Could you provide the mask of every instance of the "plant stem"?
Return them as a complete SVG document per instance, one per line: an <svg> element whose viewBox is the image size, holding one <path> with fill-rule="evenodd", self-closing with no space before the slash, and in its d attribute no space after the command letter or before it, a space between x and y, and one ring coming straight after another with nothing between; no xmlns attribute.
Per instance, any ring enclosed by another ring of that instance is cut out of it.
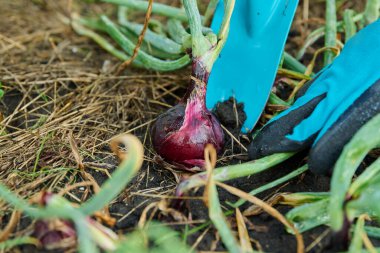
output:
<svg viewBox="0 0 380 253"><path fill-rule="evenodd" d="M365 24L369 24L375 21L379 18L380 12L380 0L367 0L367 1L364 13L364 20Z"/></svg>
<svg viewBox="0 0 380 253"><path fill-rule="evenodd" d="M217 189L212 177L208 185L206 195L207 193L207 198L209 203L208 207L209 211L209 216L214 225L217 229L223 242L228 250L228 252L237 253L241 252L239 245L236 239L227 223L225 215L224 215L219 201Z"/></svg>
<svg viewBox="0 0 380 253"><path fill-rule="evenodd" d="M358 218L358 219L355 226L354 231L353 237L349 248L349 253L354 253L359 252L361 251L363 246L362 233L364 233L364 217L366 216L362 215Z"/></svg>
<svg viewBox="0 0 380 253"><path fill-rule="evenodd" d="M286 52L284 52L284 66L294 71L300 72L301 73L305 73L306 71L306 66L305 66L295 58L288 53Z"/></svg>
<svg viewBox="0 0 380 253"><path fill-rule="evenodd" d="M159 59L170 60L175 60L181 58L184 54L179 55L171 54L161 50L154 46L144 41L143 42L140 49L150 55ZM136 44L138 40L138 36L134 33L126 28L122 26L118 28L120 28L121 33L128 38L135 44Z"/></svg>
<svg viewBox="0 0 380 253"><path fill-rule="evenodd" d="M114 46L101 36L93 31L86 28L74 21L72 24L73 29L80 35L88 37L95 41L99 46L112 55L121 60L124 61L130 58L130 56L119 50L114 47ZM134 65L139 67L143 67L143 65L138 61L134 61L133 64Z"/></svg>
<svg viewBox="0 0 380 253"><path fill-rule="evenodd" d="M82 213L86 215L90 215L94 212L104 207L108 203L109 203L125 188L126 184L130 181L140 168L142 164L143 158L143 149L142 145L138 139L132 135L124 136L118 137L112 141L111 146L115 153L116 152L115 148L120 142L128 147L128 158L123 161L112 175L112 178L108 179L102 186L100 191L96 194L91 197L87 202L83 203L79 209Z"/></svg>
<svg viewBox="0 0 380 253"><path fill-rule="evenodd" d="M368 235L375 238L380 239L380 228L378 227L369 226L365 226L364 229Z"/></svg>
<svg viewBox="0 0 380 253"><path fill-rule="evenodd" d="M185 37L189 37L190 35L185 29L180 21L176 19L169 19L167 23L168 32L171 38L176 42L182 45Z"/></svg>
<svg viewBox="0 0 380 253"><path fill-rule="evenodd" d="M93 31L86 28L84 26L103 32L107 32L107 29L99 19L81 18L74 18L72 25L73 29L79 34L88 37L92 39L104 49L108 52L116 57L121 60L124 61L130 58L130 56L121 51L117 49L105 39L101 36ZM142 50L148 53L153 56L157 57L171 60L180 58L182 56L178 54L177 55L169 53L158 48L158 47L162 48L166 47L159 42L154 41L154 45L150 46L144 41L141 47ZM125 36L131 40L133 44L137 43L138 37L135 33L121 25L120 30ZM136 58L131 64L137 67L144 67L141 63L136 61ZM154 35L164 38L156 34ZM181 49L182 53L185 50ZM146 32L149 33L149 31Z"/></svg>
<svg viewBox="0 0 380 253"><path fill-rule="evenodd" d="M325 47L334 47L336 46L337 26L336 5L336 1L334 0L326 0L326 26L325 43ZM331 51L326 51L324 55L324 64L325 66L329 64L333 61L334 55Z"/></svg>
<svg viewBox="0 0 380 253"><path fill-rule="evenodd" d="M306 41L303 46L299 51L297 54L296 58L300 60L303 56L305 52L307 47L311 45L315 42L320 38L325 35L326 27L327 26L323 26L319 28L310 33L307 38ZM357 22L363 19L363 13L359 13L353 17L353 21L356 22ZM337 22L337 30L342 30L342 28L344 24L342 21L338 21L340 22Z"/></svg>
<svg viewBox="0 0 380 253"><path fill-rule="evenodd" d="M312 203L322 200L328 199L330 197L330 193L328 192L295 192L297 193L282 194L279 203L283 205L298 206L303 204Z"/></svg>
<svg viewBox="0 0 380 253"><path fill-rule="evenodd" d="M144 41L161 50L167 53L177 55L183 53L184 53L180 44L177 43L172 40L161 35L159 35L155 33L148 29L147 29L144 37ZM125 8L126 7L119 7L118 12L118 18L119 24L123 26L137 35L139 35L141 32L144 26L140 24L131 22L127 20L125 13L126 13Z"/></svg>
<svg viewBox="0 0 380 253"><path fill-rule="evenodd" d="M268 101L269 104L285 106L287 107L291 106L291 103L287 102L283 100L274 93L272 92L271 91Z"/></svg>
<svg viewBox="0 0 380 253"><path fill-rule="evenodd" d="M289 180L298 176L308 170L308 166L306 165L305 165L292 172L291 173L269 183L261 186L253 190L248 194L252 195L256 195L267 190L272 188L282 183L289 181ZM232 207L236 208L244 204L247 201L244 199L239 199L238 201L233 204L232 203Z"/></svg>
<svg viewBox="0 0 380 253"><path fill-rule="evenodd" d="M233 165L217 168L213 170L212 174L215 181L223 182L229 180L242 177L253 175L259 173L268 169L286 160L296 153L279 153L246 163L235 165ZM205 171L192 176L188 179L180 183L177 189L176 194L180 196L187 192L191 189L196 187L203 186L207 175Z"/></svg>
<svg viewBox="0 0 380 253"><path fill-rule="evenodd" d="M296 228L302 233L306 231L321 225L329 223L330 219L328 208L329 206L329 198L327 197L324 199L318 200L314 202L304 204L297 206L289 211L286 215L287 220L293 223ZM291 233L291 232L288 228L287 231Z"/></svg>
<svg viewBox="0 0 380 253"><path fill-rule="evenodd" d="M202 25L200 16L196 0L185 0L183 2L186 13L188 17L191 34L192 40L192 57L195 58L203 56L211 47L211 46L209 42L204 36L202 32Z"/></svg>
<svg viewBox="0 0 380 253"><path fill-rule="evenodd" d="M357 30L356 25L353 19L354 13L354 11L350 9L346 9L344 13L344 18L345 36L345 40L346 42L352 37L355 35Z"/></svg>
<svg viewBox="0 0 380 253"><path fill-rule="evenodd" d="M32 237L16 237L18 238L11 239L0 243L0 251L3 252L11 252L7 250L9 250L15 247L20 245L31 244L37 246L39 245L39 241L36 238Z"/></svg>
<svg viewBox="0 0 380 253"><path fill-rule="evenodd" d="M322 37L325 35L325 30L326 32L325 26L322 27L317 29L311 32L307 37L303 45L296 55L296 59L301 59L304 55L308 47L315 43L317 41Z"/></svg>
<svg viewBox="0 0 380 253"><path fill-rule="evenodd" d="M183 67L187 65L190 61L188 54L176 60L167 61L158 59L142 51L139 51L136 59L143 64L145 68L148 68L160 71L170 71L178 69ZM134 43L124 36L113 22L106 17L107 16L102 15L101 20L107 29L106 30L109 35L129 54L132 54L135 46Z"/></svg>
<svg viewBox="0 0 380 253"><path fill-rule="evenodd" d="M221 26L218 33L218 40L226 40L228 35L230 24L230 22L231 18L235 3L235 0L225 0L224 3L224 14Z"/></svg>
<svg viewBox="0 0 380 253"><path fill-rule="evenodd" d="M153 3L152 13L176 19L187 22L188 20L186 13L181 9L158 3ZM123 6L129 7L129 8L141 11L146 11L148 7L148 3L147 1L135 0L102 0L102 2L110 3ZM187 0L185 0L186 3Z"/></svg>
<svg viewBox="0 0 380 253"><path fill-rule="evenodd" d="M305 74L290 70L279 68L277 72L279 74L284 75L290 78L301 80L311 80L311 78L308 74L308 73ZM307 72L307 69L304 71Z"/></svg>
<svg viewBox="0 0 380 253"><path fill-rule="evenodd" d="M49 217L51 214L47 211L43 209L39 208L35 208L30 205L29 204L29 203L12 192L7 188L4 185L0 184L0 198L13 206L17 209L21 210L28 214L30 216L36 218L40 218Z"/></svg>
<svg viewBox="0 0 380 253"><path fill-rule="evenodd" d="M211 22L211 18L213 15L215 11L217 5L219 1L220 0L210 0L209 4L208 5L204 16L203 25L208 26L209 26L210 22Z"/></svg>
<svg viewBox="0 0 380 253"><path fill-rule="evenodd" d="M186 12L188 16L192 39L193 72L193 76L206 84L213 65L215 61L219 55L226 41L229 29L230 21L232 13L234 6L235 0L225 0L225 10L223 20L218 36L217 40L210 33L206 38L203 34L203 29L197 5L196 0L188 0L183 2ZM216 45L209 42L216 42ZM210 38L210 41L207 39ZM187 94L184 96L187 97Z"/></svg>
<svg viewBox="0 0 380 253"><path fill-rule="evenodd" d="M373 162L358 176L356 180L352 182L348 191L348 195L353 197L356 198L360 196L362 192L366 190L368 186L369 186L379 180L380 176L380 159L377 159L377 160Z"/></svg>
<svg viewBox="0 0 380 253"><path fill-rule="evenodd" d="M368 152L380 144L380 115L377 115L363 126L353 137L349 143L344 148L338 160L335 165L333 175L331 181L331 199L329 209L331 220L331 228L336 231L342 228L345 213L344 206L346 196L349 189L352 178L357 168Z"/></svg>
<svg viewBox="0 0 380 253"><path fill-rule="evenodd" d="M218 35L218 42L208 62L207 67L210 71L214 63L219 56L219 55L225 44L227 40L228 35L230 26L230 22L234 7L235 3L235 0L225 0L224 3L224 14L223 19Z"/></svg>
<svg viewBox="0 0 380 253"><path fill-rule="evenodd" d="M183 54L184 52L182 49L181 45L168 38L165 37L157 34L148 29L144 37L144 41L161 50L167 53L175 55ZM120 24L137 35L140 34L141 30L143 29L143 25L131 22L125 22Z"/></svg>
<svg viewBox="0 0 380 253"><path fill-rule="evenodd" d="M78 236L79 248L78 246L79 253L98 253L99 251L92 239L91 241L90 235L88 229L86 225L86 217L82 215L82 214L78 212L78 217L74 220L75 226Z"/></svg>

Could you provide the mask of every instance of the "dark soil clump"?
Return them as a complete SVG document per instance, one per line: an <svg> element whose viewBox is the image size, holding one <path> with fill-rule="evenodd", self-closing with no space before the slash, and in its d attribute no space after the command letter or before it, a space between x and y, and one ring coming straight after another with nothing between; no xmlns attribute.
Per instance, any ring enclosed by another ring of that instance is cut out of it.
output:
<svg viewBox="0 0 380 253"><path fill-rule="evenodd" d="M237 103L235 99L231 97L229 99L223 102L219 102L215 107L213 111L213 112L219 120L221 124L227 128L232 134L237 135L240 133L240 130L247 117L244 111L244 104L242 103Z"/></svg>

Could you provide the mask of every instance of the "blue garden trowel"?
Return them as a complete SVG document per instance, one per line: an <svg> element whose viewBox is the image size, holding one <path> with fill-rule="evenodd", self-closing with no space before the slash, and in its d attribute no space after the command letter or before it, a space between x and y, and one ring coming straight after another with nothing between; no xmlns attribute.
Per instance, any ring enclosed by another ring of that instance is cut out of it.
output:
<svg viewBox="0 0 380 253"><path fill-rule="evenodd" d="M206 100L208 108L213 108L217 102L226 100L232 96L239 102L243 102L247 119L241 131L246 132L252 129L261 115L269 96L283 51L286 40L295 12L299 0L236 0L235 7L232 15L229 35L226 44L212 70L208 85ZM218 31L224 14L223 1L219 1L214 16L211 27L214 31Z"/></svg>

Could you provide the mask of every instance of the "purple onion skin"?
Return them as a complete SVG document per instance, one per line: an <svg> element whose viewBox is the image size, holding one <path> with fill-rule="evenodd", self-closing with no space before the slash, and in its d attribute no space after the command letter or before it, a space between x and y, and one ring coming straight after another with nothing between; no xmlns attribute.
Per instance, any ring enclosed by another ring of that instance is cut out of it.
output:
<svg viewBox="0 0 380 253"><path fill-rule="evenodd" d="M73 224L67 221L58 219L52 220L39 220L35 223L34 228L33 236L34 236L40 241L42 246L47 249L55 249L65 247L70 247L76 244L76 232L74 228Z"/></svg>
<svg viewBox="0 0 380 253"><path fill-rule="evenodd" d="M205 104L206 84L208 80L209 74L202 65L198 61L194 60L193 67L193 75L198 81L192 80L188 91L182 100L175 106L159 116L151 131L153 146L157 153L166 160L183 166L189 170L194 170L194 166L203 169L205 164L204 157L204 149L207 144L213 144L219 154L223 148L224 142L224 134L219 122L213 114L207 109Z"/></svg>
<svg viewBox="0 0 380 253"><path fill-rule="evenodd" d="M37 220L34 226L33 236L37 238L45 249L50 249L65 248L73 246L76 242L76 232L73 224L69 221L57 218L55 219ZM43 192L40 199L39 198L40 205L44 206L48 205L54 195L53 193L49 192Z"/></svg>

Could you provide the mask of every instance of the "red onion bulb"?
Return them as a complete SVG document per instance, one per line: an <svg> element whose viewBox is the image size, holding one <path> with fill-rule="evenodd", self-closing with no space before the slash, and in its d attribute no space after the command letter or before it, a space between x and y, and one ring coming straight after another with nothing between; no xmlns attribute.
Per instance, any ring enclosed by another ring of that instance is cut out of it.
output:
<svg viewBox="0 0 380 253"><path fill-rule="evenodd" d="M153 127L151 132L153 145L159 155L170 162L185 166L188 170L196 170L192 167L204 168L204 149L207 144L213 144L218 153L222 150L224 142L224 134L220 124L216 117L205 107L205 85L195 85L193 90L186 101L182 101L175 106L159 116Z"/></svg>
<svg viewBox="0 0 380 253"><path fill-rule="evenodd" d="M191 38L192 74L193 78L187 93L182 101L177 105L158 117L151 131L153 145L158 154L170 162L181 165L188 170L195 170L195 166L203 170L205 165L204 156L204 149L207 144L212 144L219 153L223 149L224 135L220 124L214 115L206 108L205 97L208 78L214 63L218 57L225 43L228 36L230 21L235 1L231 0L225 2L225 12L221 26L217 35L209 33L205 36L203 33L202 23L196 0L185 0L183 4L189 20L189 26L191 33Z"/></svg>

